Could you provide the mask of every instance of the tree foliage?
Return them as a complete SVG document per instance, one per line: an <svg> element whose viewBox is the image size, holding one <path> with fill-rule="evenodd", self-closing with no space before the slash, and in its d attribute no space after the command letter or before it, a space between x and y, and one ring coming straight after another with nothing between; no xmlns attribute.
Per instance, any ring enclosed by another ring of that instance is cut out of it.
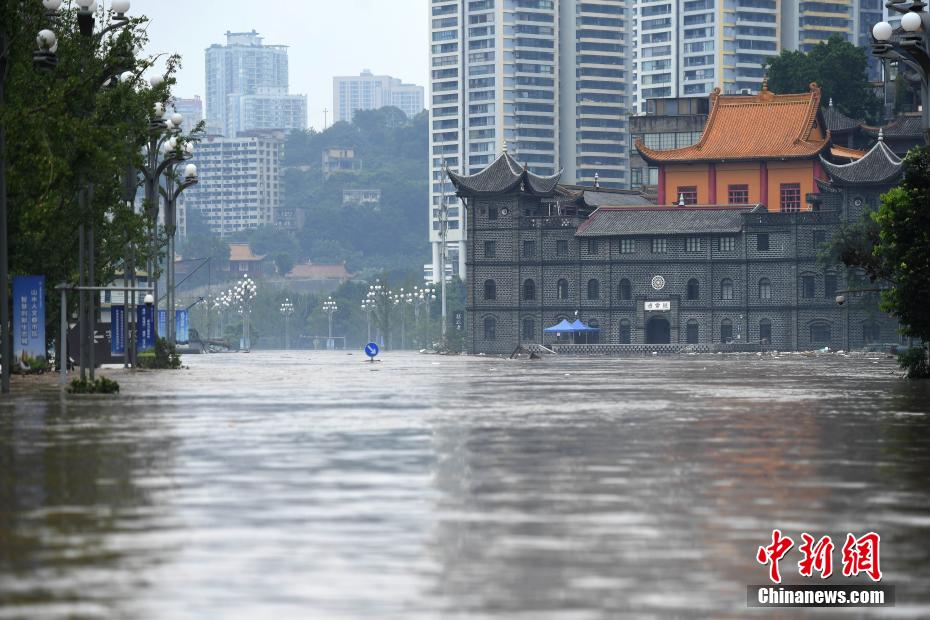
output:
<svg viewBox="0 0 930 620"><path fill-rule="evenodd" d="M883 195L880 208L871 215L878 228L878 239L873 252L878 265L878 271L892 283L891 288L883 293L883 309L896 316L901 322L904 335L930 342L930 208L930 146L912 148L904 160L904 176L900 185Z"/></svg>
<svg viewBox="0 0 930 620"><path fill-rule="evenodd" d="M429 132L427 112L409 120L398 108L388 107L377 110L357 112L352 123L339 122L322 131L292 132L286 146L285 200L287 207L304 210L305 226L295 237L299 245L299 254L316 262L347 262L350 270L396 268L421 270L423 263L429 260L426 208L428 202L427 161ZM362 166L358 171L337 173L324 180L322 165L322 150L331 147L353 148ZM342 205L343 189L381 189L381 201L378 207L367 205Z"/></svg>
<svg viewBox="0 0 930 620"><path fill-rule="evenodd" d="M49 286L76 279L78 251L78 224L94 228L96 244L95 261L97 283L110 281L126 252L127 243L143 240L145 222L123 198L126 170L141 163L141 150L147 139L150 112L155 102L166 100L178 59L168 61L169 80L157 89L143 88L140 76L152 61L138 58L147 40L144 18L132 19L126 27L101 38L80 35L74 10L62 10L54 24L50 23L40 2L0 1L0 11L8 55L4 75L5 97L0 103L0 122L5 127L10 269L12 274L44 274ZM36 31L50 27L58 37L58 65L53 72L42 72L33 67ZM111 24L112 13L98 11L98 30ZM128 70L138 77L125 82L110 79ZM48 296L52 318L57 296ZM83 189L88 190L86 202L77 198Z"/></svg>
<svg viewBox="0 0 930 620"><path fill-rule="evenodd" d="M809 52L786 50L767 61L765 66L769 89L776 93L797 93L807 91L810 83L815 82L822 88L824 100L832 98L834 105L843 113L853 118L879 122L882 108L881 102L873 92L867 77L867 51L846 41L840 35L833 35L827 42L818 44Z"/></svg>

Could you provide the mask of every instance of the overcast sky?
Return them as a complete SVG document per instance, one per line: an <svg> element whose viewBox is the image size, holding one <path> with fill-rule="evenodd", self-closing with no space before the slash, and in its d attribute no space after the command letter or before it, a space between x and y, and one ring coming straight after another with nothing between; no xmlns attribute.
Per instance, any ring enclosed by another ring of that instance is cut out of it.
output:
<svg viewBox="0 0 930 620"><path fill-rule="evenodd" d="M323 108L329 108L329 122L332 122L332 77L336 75L355 75L367 68L376 74L386 74L426 87L428 78L429 29L428 0L132 0L131 14L149 16L150 54L178 52L184 60L174 93L182 98L200 94L205 100L204 49L214 43L225 44L226 31L258 31L266 44L289 45L290 93L307 94L309 102L309 125L318 129L323 125Z"/></svg>

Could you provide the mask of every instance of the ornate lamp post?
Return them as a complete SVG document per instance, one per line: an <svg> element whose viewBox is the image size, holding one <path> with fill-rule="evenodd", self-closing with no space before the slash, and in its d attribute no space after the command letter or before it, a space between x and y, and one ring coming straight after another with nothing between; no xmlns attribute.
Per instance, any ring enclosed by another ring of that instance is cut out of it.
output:
<svg viewBox="0 0 930 620"><path fill-rule="evenodd" d="M243 333L242 342L243 348L247 351L251 349L250 332L250 316L252 303L257 295L257 288L253 280L247 274L232 288L232 293L233 303L238 304L238 312L243 318Z"/></svg>
<svg viewBox="0 0 930 620"><path fill-rule="evenodd" d="M414 307L414 319L415 323L414 328L417 335L416 342L417 346L422 345L422 330L420 327L420 312L422 307L428 307L430 303L436 299L435 289L431 287L419 288L414 286L414 291L411 295L411 300Z"/></svg>
<svg viewBox="0 0 930 620"><path fill-rule="evenodd" d="M185 166L183 179L177 179L174 170L174 163L168 167L166 178L168 186L160 189L166 200L165 227L168 239L166 274L166 305L169 315L167 321L168 339L171 344L176 344L176 324L174 315L175 295L175 237L177 225L176 210L176 200L184 190L198 182L197 169L194 164L190 163ZM193 153L193 143L187 143L183 149L185 159L191 157ZM180 113L174 116L181 117ZM177 122L180 127L180 118Z"/></svg>
<svg viewBox="0 0 930 620"><path fill-rule="evenodd" d="M333 314L339 309L336 303L330 296L322 303L322 311L328 315L328 333L327 348L335 348L332 340L333 334L332 322Z"/></svg>
<svg viewBox="0 0 930 620"><path fill-rule="evenodd" d="M370 291L362 301L361 308L366 314L367 324L367 342L371 342L372 337L371 334L371 315L375 308L375 304L372 298L372 294Z"/></svg>
<svg viewBox="0 0 930 620"><path fill-rule="evenodd" d="M920 91L922 106L922 125L926 142L930 144L930 16L924 8L928 5L921 0L915 0L908 5L906 0L889 0L885 6L902 15L900 28L894 28L890 23L883 21L874 25L872 29L873 41L871 45L873 54L882 58L898 62L913 70L919 77L921 85Z"/></svg>
<svg viewBox="0 0 930 620"><path fill-rule="evenodd" d="M284 302L281 303L279 310L284 320L285 332L285 350L289 350L289 319L294 314L295 310L293 303L287 297Z"/></svg>
<svg viewBox="0 0 930 620"><path fill-rule="evenodd" d="M394 294L377 279L375 283L369 286L368 296L373 306L380 343L383 349L385 336L390 340L390 325L391 313L395 305Z"/></svg>

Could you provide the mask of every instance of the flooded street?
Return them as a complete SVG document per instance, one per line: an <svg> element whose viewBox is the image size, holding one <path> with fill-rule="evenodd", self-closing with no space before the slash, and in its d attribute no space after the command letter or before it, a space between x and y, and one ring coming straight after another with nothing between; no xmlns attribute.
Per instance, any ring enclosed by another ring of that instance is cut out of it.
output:
<svg viewBox="0 0 930 620"><path fill-rule="evenodd" d="M803 614L746 609L746 585L766 583L768 570L754 560L758 546L770 543L773 528L843 540L847 532L881 534L882 583L896 585L896 608L870 612L930 618L930 381L906 382L891 360L737 356L618 359L549 358L535 361L388 353L376 364L364 363L361 353L291 351L184 357L189 369L121 377L122 398L18 394L0 401L0 618L187 618L594 619L620 617L796 617ZM796 548L781 562L787 583L799 583ZM834 575L837 584L869 582ZM846 610L843 617L865 616L862 610Z"/></svg>

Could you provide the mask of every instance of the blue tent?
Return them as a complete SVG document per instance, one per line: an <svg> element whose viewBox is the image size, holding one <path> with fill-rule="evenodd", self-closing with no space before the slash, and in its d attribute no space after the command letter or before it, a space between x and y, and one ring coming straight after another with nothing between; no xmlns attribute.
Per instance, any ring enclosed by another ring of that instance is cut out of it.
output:
<svg viewBox="0 0 930 620"><path fill-rule="evenodd" d="M598 332L601 330L596 327L591 327L582 322L580 319L576 319L571 325L572 331L577 332L583 333L594 332Z"/></svg>
<svg viewBox="0 0 930 620"><path fill-rule="evenodd" d="M547 333L572 333L576 331L573 325L569 323L565 318L561 322L554 326L546 328L543 331Z"/></svg>

